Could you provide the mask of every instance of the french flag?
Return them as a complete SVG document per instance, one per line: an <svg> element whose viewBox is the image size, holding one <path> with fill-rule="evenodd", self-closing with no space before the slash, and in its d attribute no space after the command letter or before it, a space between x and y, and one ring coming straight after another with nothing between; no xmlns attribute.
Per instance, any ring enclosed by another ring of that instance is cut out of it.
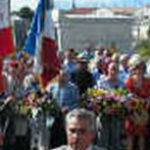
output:
<svg viewBox="0 0 150 150"><path fill-rule="evenodd" d="M12 33L10 20L10 1L8 0L0 0L0 56L3 57L13 53L14 51L14 46Z"/></svg>
<svg viewBox="0 0 150 150"><path fill-rule="evenodd" d="M35 69L36 67L35 72L39 73L41 78L41 82L44 88L45 87L46 87L49 82L58 74L60 67L60 63L58 54L57 49L57 44L55 38L55 31L54 24L52 18L52 10L53 4L52 0L40 0L39 4L36 11L35 15L32 22L28 37L27 38L24 49L27 52L35 56L36 57L35 62L36 64Z"/></svg>

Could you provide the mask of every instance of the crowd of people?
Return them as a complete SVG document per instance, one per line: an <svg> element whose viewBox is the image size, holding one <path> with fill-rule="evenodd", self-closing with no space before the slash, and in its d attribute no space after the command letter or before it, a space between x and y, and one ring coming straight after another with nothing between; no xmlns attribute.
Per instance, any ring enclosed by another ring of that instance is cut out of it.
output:
<svg viewBox="0 0 150 150"><path fill-rule="evenodd" d="M70 146L64 146L59 149L65 150L97 150L102 148L94 147L92 146L92 142L105 149L110 150L148 150L149 146L150 120L150 116L149 111L150 107L150 78L146 64L138 54L132 54L122 53L104 48L99 48L95 50L87 49L81 52L78 52L72 48L73 49L66 49L60 56L61 68L57 76L51 80L47 86L43 87L41 84L40 76L34 71L34 59L24 52L19 53L15 59L7 60L0 61L1 72L0 76L1 80L0 89L0 150L25 150L29 149L34 150L45 150L55 148L63 144L67 144ZM129 119L120 119L117 115L113 114L102 115L100 110L97 111L93 108L88 109L88 99L86 99L86 93L89 88L106 90L110 92L114 89L122 88L127 90L130 96L134 97L147 103L147 115L144 116L145 122L137 133L134 129L126 131L126 126L133 126ZM65 123L65 119L66 113L70 120ZM86 105L82 103L86 101ZM67 132L65 134L65 127ZM88 127L91 126L92 130Z"/></svg>

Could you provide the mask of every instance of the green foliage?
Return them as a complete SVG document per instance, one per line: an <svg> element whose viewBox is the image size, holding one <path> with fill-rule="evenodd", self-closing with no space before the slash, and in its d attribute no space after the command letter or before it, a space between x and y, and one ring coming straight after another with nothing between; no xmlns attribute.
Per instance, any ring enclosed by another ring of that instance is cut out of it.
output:
<svg viewBox="0 0 150 150"><path fill-rule="evenodd" d="M150 25L149 28L147 32L148 37L150 37Z"/></svg>
<svg viewBox="0 0 150 150"><path fill-rule="evenodd" d="M59 115L61 111L60 107L59 106L56 101L57 100L46 100L48 101L44 101L40 106L42 108L43 112L44 112L48 111L51 115L55 117L55 116L59 116Z"/></svg>
<svg viewBox="0 0 150 150"><path fill-rule="evenodd" d="M136 50L136 53L140 54L143 58L145 61L149 59L150 55L150 41L148 40L145 40L141 41L141 42Z"/></svg>
<svg viewBox="0 0 150 150"><path fill-rule="evenodd" d="M28 19L32 19L32 18L34 14L34 12L28 7L24 7L20 9L18 13L18 14L21 18Z"/></svg>

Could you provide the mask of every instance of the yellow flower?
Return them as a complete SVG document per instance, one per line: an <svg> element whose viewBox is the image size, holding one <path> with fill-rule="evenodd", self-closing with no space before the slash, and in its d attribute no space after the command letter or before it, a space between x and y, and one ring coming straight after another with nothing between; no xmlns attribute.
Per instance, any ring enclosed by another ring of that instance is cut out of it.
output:
<svg viewBox="0 0 150 150"><path fill-rule="evenodd" d="M142 126L147 124L148 118L148 113L146 112L141 112L140 114L135 112L133 118L134 116L134 123L137 125Z"/></svg>
<svg viewBox="0 0 150 150"><path fill-rule="evenodd" d="M91 96L92 94L93 96L93 89L92 88L88 88L87 90L87 94Z"/></svg>
<svg viewBox="0 0 150 150"><path fill-rule="evenodd" d="M100 89L96 89L94 92L94 96L99 96L103 94L106 94L108 92L106 90Z"/></svg>

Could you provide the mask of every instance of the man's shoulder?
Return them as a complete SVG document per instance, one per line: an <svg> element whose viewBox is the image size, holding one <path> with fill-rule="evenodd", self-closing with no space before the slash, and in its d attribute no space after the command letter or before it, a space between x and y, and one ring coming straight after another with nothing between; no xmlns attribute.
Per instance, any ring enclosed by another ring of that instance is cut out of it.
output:
<svg viewBox="0 0 150 150"><path fill-rule="evenodd" d="M76 90L77 86L77 85L70 81L69 81L67 85L68 88L75 88Z"/></svg>
<svg viewBox="0 0 150 150"><path fill-rule="evenodd" d="M93 146L91 150L105 150L107 149L103 148L97 146Z"/></svg>
<svg viewBox="0 0 150 150"><path fill-rule="evenodd" d="M68 146L64 145L65 146L61 146L57 148L51 150L70 150ZM105 150L107 149L96 146L92 146L92 149L90 150Z"/></svg>
<svg viewBox="0 0 150 150"><path fill-rule="evenodd" d="M70 150L67 148L70 148L66 145L65 145L58 147L51 150Z"/></svg>

